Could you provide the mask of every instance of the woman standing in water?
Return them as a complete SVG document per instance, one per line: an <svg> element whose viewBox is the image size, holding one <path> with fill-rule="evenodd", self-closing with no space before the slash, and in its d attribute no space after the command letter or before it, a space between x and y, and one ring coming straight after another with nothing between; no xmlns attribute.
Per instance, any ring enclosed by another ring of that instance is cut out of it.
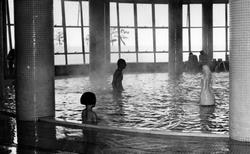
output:
<svg viewBox="0 0 250 154"><path fill-rule="evenodd" d="M212 75L210 69L208 65L203 65L202 67L202 71L203 75L201 81L201 90L200 101L200 105L204 106L208 106L215 105L214 98L214 96L212 92Z"/></svg>

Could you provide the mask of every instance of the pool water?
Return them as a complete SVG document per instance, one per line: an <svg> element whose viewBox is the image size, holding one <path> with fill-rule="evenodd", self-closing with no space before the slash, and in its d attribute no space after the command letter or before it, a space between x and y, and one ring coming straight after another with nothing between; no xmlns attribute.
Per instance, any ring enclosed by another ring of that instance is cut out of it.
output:
<svg viewBox="0 0 250 154"><path fill-rule="evenodd" d="M84 108L84 106L80 104L80 98L83 92L90 91L94 92L97 97L97 103L94 109L98 116L98 125L117 127L160 130L177 130L185 132L208 132L222 134L227 134L229 129L228 120L229 122L229 73L213 73L213 92L215 96L216 105L212 107L202 107L199 105L200 87L201 73L195 74L184 73L180 77L173 79L169 78L168 73L151 73L129 74L124 74L123 83L125 91L118 95L113 93L111 85L112 75L102 82L91 81L88 76L74 77L57 78L55 82L56 116L57 119L81 123L81 113Z"/></svg>

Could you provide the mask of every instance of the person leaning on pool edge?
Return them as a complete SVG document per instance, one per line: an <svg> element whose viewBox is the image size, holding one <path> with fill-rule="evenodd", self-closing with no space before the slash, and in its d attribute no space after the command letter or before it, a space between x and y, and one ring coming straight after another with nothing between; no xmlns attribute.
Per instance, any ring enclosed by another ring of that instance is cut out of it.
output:
<svg viewBox="0 0 250 154"><path fill-rule="evenodd" d="M84 110L82 112L82 123L91 124L97 124L97 117L96 113L92 110L95 106L96 104L96 97L94 93L90 92L86 92L84 93L83 93L80 99L81 104L85 105L86 106Z"/></svg>

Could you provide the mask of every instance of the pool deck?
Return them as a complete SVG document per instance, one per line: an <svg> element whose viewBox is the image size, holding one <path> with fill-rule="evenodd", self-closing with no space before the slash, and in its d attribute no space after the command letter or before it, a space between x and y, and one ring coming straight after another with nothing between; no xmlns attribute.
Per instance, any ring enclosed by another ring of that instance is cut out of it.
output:
<svg viewBox="0 0 250 154"><path fill-rule="evenodd" d="M250 153L250 144L230 140L228 135L222 135L206 133L186 133L174 131L156 131L135 129L119 128L82 124L63 121L59 121L54 119L46 118L39 119L38 122L18 122L12 117L13 115L4 114L0 112L0 153L6 154L15 153L64 153L111 154L154 154L177 153ZM58 128L62 128L64 131L63 136L58 135ZM81 135L77 135L73 132L81 132ZM16 122L19 126L16 129Z"/></svg>

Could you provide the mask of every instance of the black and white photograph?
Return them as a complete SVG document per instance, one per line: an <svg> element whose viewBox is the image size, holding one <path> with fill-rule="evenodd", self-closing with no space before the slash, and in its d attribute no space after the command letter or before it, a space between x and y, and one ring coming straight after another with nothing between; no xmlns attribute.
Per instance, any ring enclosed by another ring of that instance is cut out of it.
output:
<svg viewBox="0 0 250 154"><path fill-rule="evenodd" d="M250 0L0 0L0 154L173 154L177 153L186 154L250 154Z"/></svg>

